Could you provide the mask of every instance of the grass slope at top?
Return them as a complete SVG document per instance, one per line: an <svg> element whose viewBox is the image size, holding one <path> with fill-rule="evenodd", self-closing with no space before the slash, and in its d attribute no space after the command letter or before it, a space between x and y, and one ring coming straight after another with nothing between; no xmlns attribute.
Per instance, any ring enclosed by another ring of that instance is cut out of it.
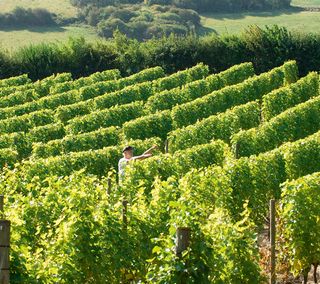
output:
<svg viewBox="0 0 320 284"><path fill-rule="evenodd" d="M96 34L95 28L85 25L68 25L70 26L48 27L38 27L19 29L10 29L0 30L0 47L4 48L10 52L14 52L20 48L26 47L30 45L42 44L51 43L66 43L71 38L85 38L87 42L94 42L102 39Z"/></svg>
<svg viewBox="0 0 320 284"><path fill-rule="evenodd" d="M307 7L320 7L320 0L292 0L291 4L292 6Z"/></svg>
<svg viewBox="0 0 320 284"><path fill-rule="evenodd" d="M100 40L94 28L86 25L73 25L71 26L47 27L14 28L16 27L2 29L1 27L0 34L0 46L11 51L17 50L19 48L27 46L31 44L36 44L52 42L66 42L71 37L84 37L88 42ZM77 9L73 6L71 4L69 0L56 0L52 1L44 0L9 0L11 1L1 0L0 3L0 9L1 13L11 12L17 6L25 8L43 8L48 10L49 12L54 13L63 18L72 18L77 16Z"/></svg>
<svg viewBox="0 0 320 284"><path fill-rule="evenodd" d="M42 8L46 9L52 13L55 13L62 16L67 17L72 17L76 16L77 12L76 7L72 6L69 0L56 0L52 1L46 0L11 0L9 1L5 0L1 0L0 3L0 9L1 13L11 12L17 6L25 8Z"/></svg>
<svg viewBox="0 0 320 284"><path fill-rule="evenodd" d="M204 27L213 31L219 34L238 34L245 31L250 25L257 25L262 28L267 25L269 26L276 25L285 27L291 31L319 33L320 23L320 12L286 10L284 11L260 12L223 13L211 13L203 14L201 22Z"/></svg>

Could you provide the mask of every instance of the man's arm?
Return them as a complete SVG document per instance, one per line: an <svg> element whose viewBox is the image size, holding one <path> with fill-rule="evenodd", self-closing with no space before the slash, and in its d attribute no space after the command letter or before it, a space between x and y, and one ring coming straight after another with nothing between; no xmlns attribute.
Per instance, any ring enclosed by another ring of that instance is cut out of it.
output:
<svg viewBox="0 0 320 284"><path fill-rule="evenodd" d="M157 145L153 145L151 148L144 152L141 156L147 155L151 154L153 150L157 148Z"/></svg>
<svg viewBox="0 0 320 284"><path fill-rule="evenodd" d="M148 158L152 156L152 154L147 154L149 153L145 154L145 153L139 156L135 156L130 159L133 160L142 160Z"/></svg>

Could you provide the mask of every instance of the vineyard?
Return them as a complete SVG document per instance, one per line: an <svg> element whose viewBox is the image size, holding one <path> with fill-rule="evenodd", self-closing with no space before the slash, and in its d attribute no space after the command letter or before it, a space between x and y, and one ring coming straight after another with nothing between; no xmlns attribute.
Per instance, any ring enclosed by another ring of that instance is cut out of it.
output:
<svg viewBox="0 0 320 284"><path fill-rule="evenodd" d="M69 73L58 74L33 83L26 75L0 80L0 193L5 196L5 218L11 221L10 278L13 283L267 283L269 272L265 269L263 253L258 239L268 223L269 199L275 199L277 203L277 275L307 276L312 267L316 270L320 260L320 111L319 76L315 71L300 79L296 61L290 61L267 72L256 75L252 63L239 64L217 74L211 74L208 67L202 63L168 76L161 67L146 69L128 77L122 77L119 70L108 70L74 80ZM160 146L152 158L130 163L120 187L118 183L117 167L124 146L132 145L138 155L154 144ZM190 244L179 256L176 251L176 232L178 228L187 228L191 231Z"/></svg>

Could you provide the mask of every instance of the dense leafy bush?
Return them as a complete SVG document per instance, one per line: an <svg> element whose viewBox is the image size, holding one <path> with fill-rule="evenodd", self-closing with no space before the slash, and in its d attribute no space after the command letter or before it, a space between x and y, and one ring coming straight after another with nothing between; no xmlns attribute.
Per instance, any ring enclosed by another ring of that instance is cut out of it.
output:
<svg viewBox="0 0 320 284"><path fill-rule="evenodd" d="M286 8L290 7L291 0L251 0L243 1L231 0L227 1L211 0L146 0L147 4L151 5L155 4L164 5L174 5L178 7L184 8L193 9L204 12L217 12L226 11L233 12L241 10L253 10L276 9Z"/></svg>
<svg viewBox="0 0 320 284"><path fill-rule="evenodd" d="M0 25L5 27L6 26L13 27L36 26L52 26L56 25L55 16L47 10L42 8L36 8L34 9L30 8L26 9L21 7L16 7L12 12L8 13L0 14Z"/></svg>
<svg viewBox="0 0 320 284"><path fill-rule="evenodd" d="M172 33L179 35L187 35L187 33L196 31L200 25L200 16L196 11L168 6L163 6L161 11L145 5L122 5L101 7L97 7L97 5L90 5L80 10L79 18L87 23L96 27L100 35L107 38L111 38L116 30L117 30L131 38L142 40L146 39L157 38L164 36L168 36Z"/></svg>

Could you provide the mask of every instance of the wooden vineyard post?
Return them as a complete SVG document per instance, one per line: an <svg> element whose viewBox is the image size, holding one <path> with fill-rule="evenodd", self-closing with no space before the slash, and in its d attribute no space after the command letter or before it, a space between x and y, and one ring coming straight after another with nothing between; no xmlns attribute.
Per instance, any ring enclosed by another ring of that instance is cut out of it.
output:
<svg viewBox="0 0 320 284"><path fill-rule="evenodd" d="M178 227L176 233L176 255L180 258L182 258L182 253L186 250L187 250L190 244L191 233L191 229L186 227ZM187 283L186 275L184 271L181 276L181 279L179 284L183 284Z"/></svg>
<svg viewBox="0 0 320 284"><path fill-rule="evenodd" d="M10 221L6 220L0 220L0 284L9 284L9 258L10 238ZM0 207L1 215L3 216L3 202L4 198L3 195L0 195Z"/></svg>
<svg viewBox="0 0 320 284"><path fill-rule="evenodd" d="M128 202L127 200L123 200L122 204L123 204L122 214L123 222L123 226L126 231L127 227L127 208Z"/></svg>
<svg viewBox="0 0 320 284"><path fill-rule="evenodd" d="M165 152L166 154L169 153L169 141L167 138L165 141Z"/></svg>
<svg viewBox="0 0 320 284"><path fill-rule="evenodd" d="M313 267L314 265L314 274L313 275L314 279L314 283L318 283L317 278L317 272L318 264L314 264Z"/></svg>
<svg viewBox="0 0 320 284"><path fill-rule="evenodd" d="M276 282L276 273L275 269L276 263L275 244L276 231L275 220L275 200L270 200L270 235L271 255L271 261L270 280L270 284L275 284Z"/></svg>
<svg viewBox="0 0 320 284"><path fill-rule="evenodd" d="M0 212L1 216L3 216L4 208L4 196L2 195L0 195Z"/></svg>
<svg viewBox="0 0 320 284"><path fill-rule="evenodd" d="M122 218L124 234L126 235L127 231L127 227L128 223L127 218L127 208L128 202L127 200L123 200L122 203L123 206L122 211ZM127 280L126 275L127 277L127 268L124 268L123 271L122 278L122 282L120 283L131 283Z"/></svg>
<svg viewBox="0 0 320 284"><path fill-rule="evenodd" d="M182 252L188 249L188 248L190 244L191 229L186 227L178 227L176 233L176 255L181 258L182 256Z"/></svg>
<svg viewBox="0 0 320 284"><path fill-rule="evenodd" d="M112 182L110 175L108 178L107 190L107 194L110 195L111 194Z"/></svg>
<svg viewBox="0 0 320 284"><path fill-rule="evenodd" d="M236 143L235 148L235 159L238 159L239 157L239 143Z"/></svg>

